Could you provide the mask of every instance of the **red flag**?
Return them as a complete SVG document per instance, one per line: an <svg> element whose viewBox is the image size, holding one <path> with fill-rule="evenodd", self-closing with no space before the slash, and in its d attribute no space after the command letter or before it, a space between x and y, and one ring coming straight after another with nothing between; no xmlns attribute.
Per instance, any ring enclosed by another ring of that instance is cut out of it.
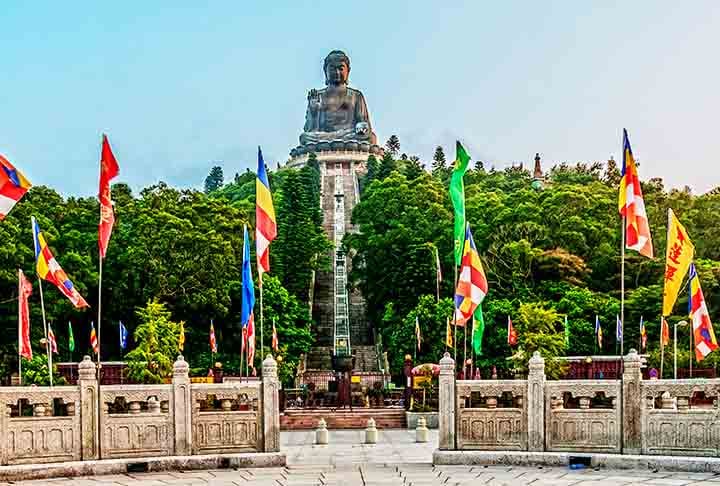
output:
<svg viewBox="0 0 720 486"><path fill-rule="evenodd" d="M508 317L508 345L513 346L517 345L517 340L518 338L517 331L515 330L511 320L509 316Z"/></svg>
<svg viewBox="0 0 720 486"><path fill-rule="evenodd" d="M110 181L118 175L119 171L119 167L110 147L107 137L103 135L100 165L100 178L99 189L100 211L99 236L99 249L101 258L105 257L114 222L114 214L112 204L110 188Z"/></svg>
<svg viewBox="0 0 720 486"><path fill-rule="evenodd" d="M276 352L280 351L279 350L279 343L278 336L274 320L273 322L272 341L272 349Z"/></svg>
<svg viewBox="0 0 720 486"><path fill-rule="evenodd" d="M32 350L30 340L29 306L28 299L32 292L32 286L29 280L24 276L23 272L19 269L19 312L18 316L19 320L19 355L29 360L32 360Z"/></svg>

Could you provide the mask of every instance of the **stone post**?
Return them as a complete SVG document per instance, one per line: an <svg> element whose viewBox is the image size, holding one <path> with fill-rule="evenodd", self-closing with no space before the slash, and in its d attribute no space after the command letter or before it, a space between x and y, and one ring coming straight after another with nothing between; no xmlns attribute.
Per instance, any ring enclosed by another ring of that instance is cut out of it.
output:
<svg viewBox="0 0 720 486"><path fill-rule="evenodd" d="M271 354L268 354L262 365L262 416L264 452L280 452L280 426L279 403L279 384L277 368L277 364Z"/></svg>
<svg viewBox="0 0 720 486"><path fill-rule="evenodd" d="M529 371L527 383L527 395L528 399L527 403L528 431L528 450L531 452L543 452L545 448L545 423L544 425L545 411L544 389L545 381L545 360L540 355L538 351L535 351L529 362Z"/></svg>
<svg viewBox="0 0 720 486"><path fill-rule="evenodd" d="M99 459L99 444L100 438L98 385L96 368L96 364L91 360L89 356L84 356L83 360L78 366L78 373L79 375L78 384L80 392L80 418L81 456L83 460L95 460Z"/></svg>
<svg viewBox="0 0 720 486"><path fill-rule="evenodd" d="M189 366L182 355L179 355L173 366L172 386L173 388L173 405L172 409L174 428L174 441L175 455L190 455L192 452L192 424L191 420L192 410L190 387Z"/></svg>
<svg viewBox="0 0 720 486"><path fill-rule="evenodd" d="M622 400L618 401L621 407L623 433L622 452L628 454L640 454L642 450L642 423L641 416L643 407L641 361L640 357L635 349L631 349L628 354L624 358L624 368L622 384L623 390Z"/></svg>
<svg viewBox="0 0 720 486"><path fill-rule="evenodd" d="M456 402L455 363L448 352L446 352L440 362L439 393L439 450L456 450Z"/></svg>

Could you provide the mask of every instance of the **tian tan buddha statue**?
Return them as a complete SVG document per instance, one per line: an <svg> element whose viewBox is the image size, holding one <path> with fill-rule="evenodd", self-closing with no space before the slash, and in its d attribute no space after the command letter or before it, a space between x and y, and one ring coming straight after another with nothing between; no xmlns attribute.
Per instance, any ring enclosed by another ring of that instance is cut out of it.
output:
<svg viewBox="0 0 720 486"><path fill-rule="evenodd" d="M344 52L335 50L328 54L324 61L324 68L326 88L319 90L313 89L309 91L304 131L300 136L300 146L306 150L315 149L314 145L326 142L336 142L333 146L337 145L341 142L346 142L345 146L351 147L363 144L376 145L377 140L371 126L367 106L363 95L360 91L347 86L350 69L350 60Z"/></svg>

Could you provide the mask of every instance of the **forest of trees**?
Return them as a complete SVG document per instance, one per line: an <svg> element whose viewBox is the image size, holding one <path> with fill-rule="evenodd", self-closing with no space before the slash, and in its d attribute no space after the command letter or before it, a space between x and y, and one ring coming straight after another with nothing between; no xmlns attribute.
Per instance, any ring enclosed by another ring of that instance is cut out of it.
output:
<svg viewBox="0 0 720 486"><path fill-rule="evenodd" d="M570 326L570 346L561 350L568 355L615 354L615 318L620 306L620 222L617 211L618 167L613 164L560 164L549 170L543 188L533 188L530 172L516 166L499 172L476 161L465 177L467 216L488 277L490 291L483 304L486 325L484 351L477 361L482 368L512 366L507 358L517 351L506 346L508 315L516 321L521 345L532 336L555 330L560 337L566 315ZM255 175L249 171L235 176L233 182L222 185L222 169L209 176L203 191L171 188L162 182L134 194L125 183L112 186L117 221L103 269L103 359L120 359L117 322L122 320L131 334L128 352L136 346L133 338L141 316L153 312L175 322L183 321L187 339L185 351L193 371L204 374L212 361L207 338L211 318L218 338L219 359L228 371L239 369L242 234L243 224L254 225ZM452 210L447 191L451 166L440 146L428 164L400 152L400 142L395 136L381 160L370 157L367 176L361 178L362 197L352 216L360 232L347 234L345 243L354 259L351 284L360 287L366 299L368 319L378 331L395 372L400 373L403 354L413 353L415 317L419 320L425 341L417 359L437 362L444 350L446 319L452 313ZM29 217L36 216L52 250L91 308L79 312L49 284L44 286L46 311L58 337L60 355L55 361L78 360L87 353L90 323L97 318L98 251L97 247L98 199L64 197L48 187L34 187L0 225L0 309L0 375L7 376L17 369L17 268L21 269L32 279L31 314L33 352L41 354L42 323ZM282 355L281 378L289 381L301 353L308 351L313 339L308 302L313 271L328 266L330 243L323 233L320 206L320 172L313 156L305 169L282 169L269 173L278 222L278 239L271 245L271 272L264 279L265 343L269 348L271 321L276 318ZM642 184L657 255L664 255L667 207L672 207L686 227L696 247L696 262L711 315L720 307L720 192L693 195L690 190L665 190L662 180L652 179ZM640 316L647 324L651 364L657 363L664 258L648 259L628 251L626 271L625 349L638 346ZM558 319L541 332L533 329L527 308ZM593 323L597 313L605 331L605 348L597 350ZM435 248L441 259L443 279L438 303L436 299ZM687 293L682 291L671 324L686 316ZM67 349L67 321L72 322L76 343L74 355ZM688 364L687 346L679 355L680 367ZM679 329L679 342L688 343L687 327ZM717 367L716 352L705 363Z"/></svg>

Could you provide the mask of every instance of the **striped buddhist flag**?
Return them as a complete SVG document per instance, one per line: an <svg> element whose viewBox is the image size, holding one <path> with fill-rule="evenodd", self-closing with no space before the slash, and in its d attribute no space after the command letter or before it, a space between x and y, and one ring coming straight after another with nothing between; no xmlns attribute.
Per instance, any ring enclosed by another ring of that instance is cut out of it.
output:
<svg viewBox="0 0 720 486"><path fill-rule="evenodd" d="M508 316L507 324L508 330L508 344L509 346L513 346L517 345L518 340L518 336L517 332L514 327L512 322L510 316Z"/></svg>
<svg viewBox="0 0 720 486"><path fill-rule="evenodd" d="M623 129L623 155L622 178L620 183L619 200L619 213L625 218L626 248L634 250L649 258L653 258L653 250L649 224L636 165L626 130Z"/></svg>
<svg viewBox="0 0 720 486"><path fill-rule="evenodd" d="M415 323L415 334L416 338L417 350L419 351L421 350L422 340L422 335L420 327L419 322L418 316L416 316Z"/></svg>
<svg viewBox="0 0 720 486"><path fill-rule="evenodd" d="M258 165L256 183L256 252L259 281L260 285L262 281L262 272L270 272L269 255L269 248L270 244L277 236L277 231L276 218L266 169L262 154L260 147L258 147Z"/></svg>
<svg viewBox="0 0 720 486"><path fill-rule="evenodd" d="M484 298L488 291L488 286L486 277L468 224L466 230L460 273L455 294L455 323L460 326L464 326L471 317Z"/></svg>
<svg viewBox="0 0 720 486"><path fill-rule="evenodd" d="M50 352L55 353L53 354L58 354L57 340L51 326L51 322L48 322L48 343Z"/></svg>
<svg viewBox="0 0 720 486"><path fill-rule="evenodd" d="M642 316L641 315L640 324L641 348L641 351L645 352L647 345L647 332L645 324Z"/></svg>
<svg viewBox="0 0 720 486"><path fill-rule="evenodd" d="M24 177L22 173L18 170L4 157L0 154L0 220L4 219L14 206L26 193L31 186L30 182Z"/></svg>
<svg viewBox="0 0 720 486"><path fill-rule="evenodd" d="M596 315L595 324L595 332L597 341L598 349L602 349L603 334L598 315Z"/></svg>
<svg viewBox="0 0 720 486"><path fill-rule="evenodd" d="M279 351L279 341L275 323L275 321L273 318L272 337L271 346L274 351L277 352Z"/></svg>
<svg viewBox="0 0 720 486"><path fill-rule="evenodd" d="M99 343L97 338L97 334L94 326L94 322L91 322L90 342L91 348L94 353L99 353Z"/></svg>
<svg viewBox="0 0 720 486"><path fill-rule="evenodd" d="M36 219L32 217L33 232L36 261L36 272L40 278L49 282L56 286L73 304L77 308L90 307L77 290L66 274L59 265L47 244L38 226Z"/></svg>
<svg viewBox="0 0 720 486"><path fill-rule="evenodd" d="M717 349L718 345L710 319L708 310L700 284L699 278L694 264L691 264L689 273L690 285L689 315L692 320L695 346L695 354L697 361L701 361L709 354Z"/></svg>
<svg viewBox="0 0 720 486"><path fill-rule="evenodd" d="M254 368L255 342L254 313L255 298L250 259L249 234L245 225L244 230L243 258L242 267L242 292L241 315L241 324L243 331L243 345L246 341L247 351L247 365Z"/></svg>
<svg viewBox="0 0 720 486"><path fill-rule="evenodd" d="M214 328L214 324L212 320L211 319L210 328L209 340L211 351L211 353L217 353L218 348L217 347L217 342L215 333Z"/></svg>

